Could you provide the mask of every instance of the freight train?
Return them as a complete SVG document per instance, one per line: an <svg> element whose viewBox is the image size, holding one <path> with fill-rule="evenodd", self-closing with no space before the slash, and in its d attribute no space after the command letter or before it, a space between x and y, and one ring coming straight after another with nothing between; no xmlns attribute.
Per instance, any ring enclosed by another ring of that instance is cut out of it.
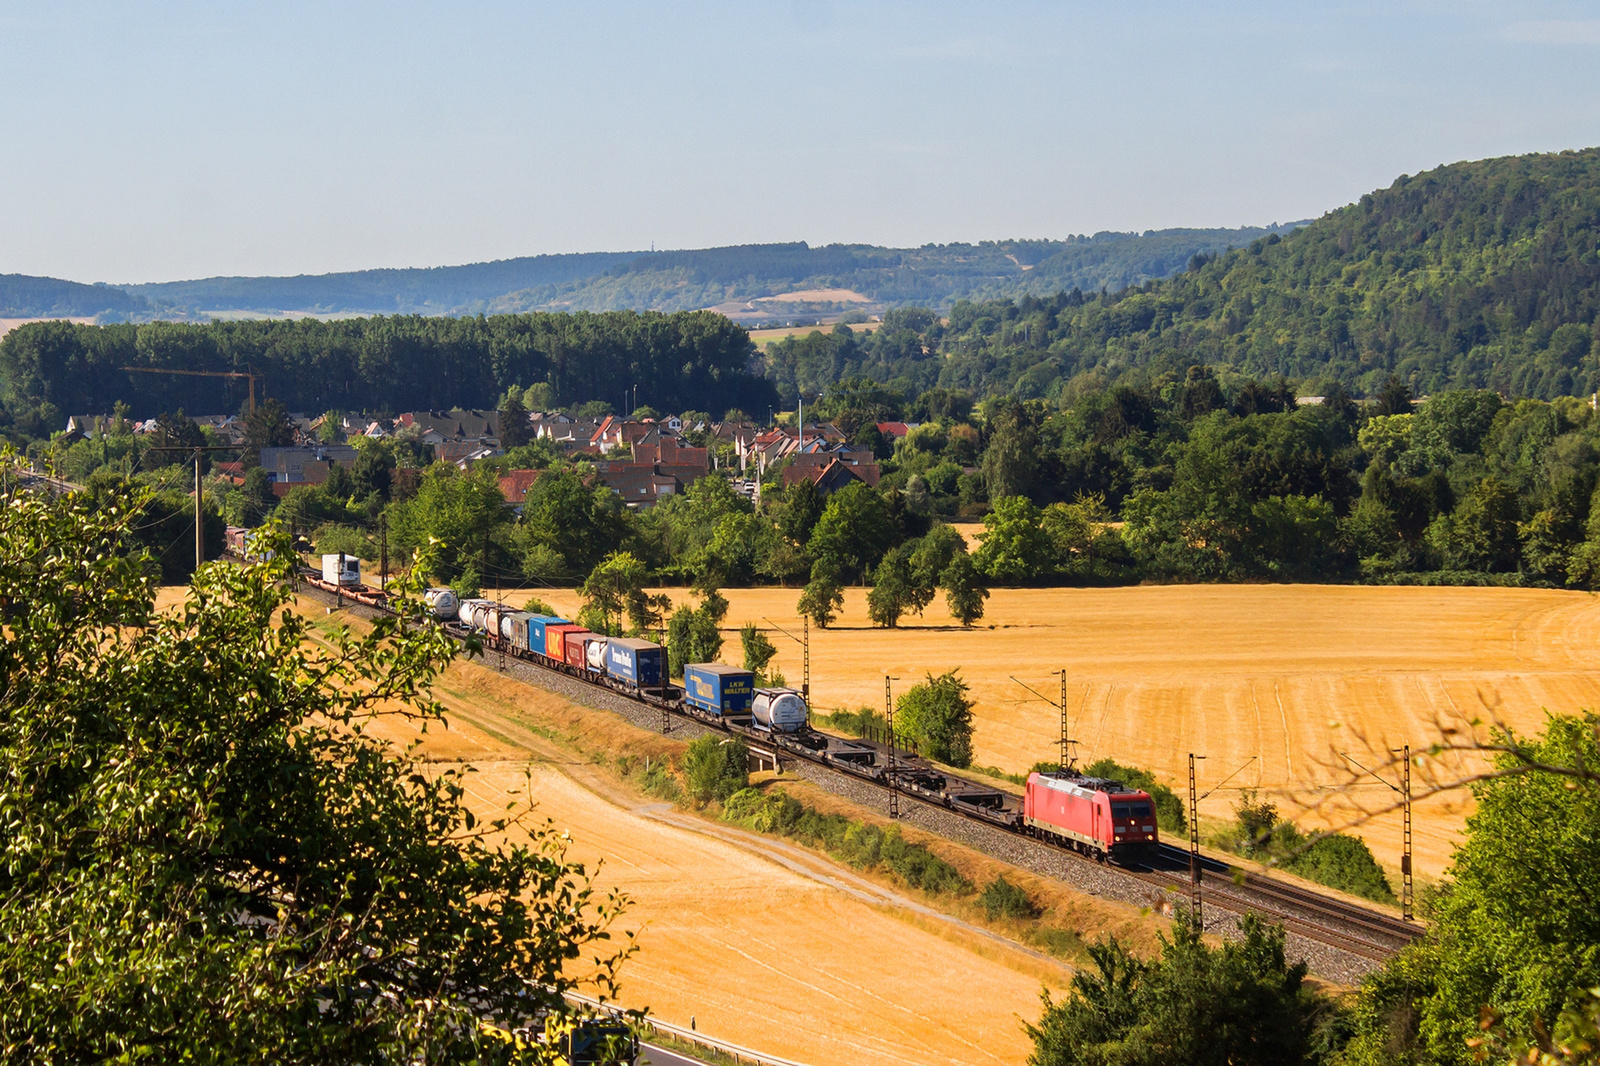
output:
<svg viewBox="0 0 1600 1066"><path fill-rule="evenodd" d="M1071 770L1030 773L1021 797L951 774L903 748L830 735L812 728L804 695L792 689L756 687L753 672L719 663L685 664L683 686L673 684L666 647L650 641L599 634L569 619L519 610L482 598L458 599L450 589L428 589L423 598L435 620L461 636L475 635L484 647L604 687L663 710L699 719L776 751L823 764L982 821L1057 844L1099 860L1126 863L1149 862L1160 842L1150 794L1109 779L1089 777ZM308 583L387 611L382 592L338 586L309 569L301 576Z"/></svg>

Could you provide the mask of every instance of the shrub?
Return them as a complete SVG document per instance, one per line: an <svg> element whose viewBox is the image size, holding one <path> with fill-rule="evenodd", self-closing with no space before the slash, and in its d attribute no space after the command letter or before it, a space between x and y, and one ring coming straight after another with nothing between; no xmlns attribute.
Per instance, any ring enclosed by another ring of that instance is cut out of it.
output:
<svg viewBox="0 0 1600 1066"><path fill-rule="evenodd" d="M1395 896L1382 868L1375 859L1362 838L1330 833L1317 839L1282 863L1283 868L1323 885L1376 901L1394 903Z"/></svg>
<svg viewBox="0 0 1600 1066"><path fill-rule="evenodd" d="M989 919L1030 919L1038 917L1041 910L1025 890L1010 883L1001 875L988 885L980 896L978 901Z"/></svg>
<svg viewBox="0 0 1600 1066"><path fill-rule="evenodd" d="M1112 778L1151 795L1160 829L1181 834L1187 829L1184 801L1167 786L1157 781L1149 771L1120 764L1106 757L1086 767L1084 772L1090 776ZM1034 769L1057 769L1057 763L1035 764Z"/></svg>
<svg viewBox="0 0 1600 1066"><path fill-rule="evenodd" d="M708 734L695 739L688 745L684 765L690 794L701 804L713 800L724 801L748 786L748 747L743 737L723 738Z"/></svg>

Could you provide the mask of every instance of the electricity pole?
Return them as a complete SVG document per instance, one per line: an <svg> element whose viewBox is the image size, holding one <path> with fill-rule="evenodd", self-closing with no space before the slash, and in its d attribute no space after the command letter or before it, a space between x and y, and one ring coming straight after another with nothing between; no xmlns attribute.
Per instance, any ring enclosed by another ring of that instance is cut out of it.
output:
<svg viewBox="0 0 1600 1066"><path fill-rule="evenodd" d="M1061 718L1060 723L1060 744L1059 763L1061 772L1066 773L1071 769L1073 762L1069 755L1069 747L1072 742L1070 738L1067 683L1067 672L1064 668L1058 672L1061 676L1060 699Z"/></svg>
<svg viewBox="0 0 1600 1066"><path fill-rule="evenodd" d="M811 704L810 693L810 665L809 642L809 617L802 614L803 637L802 641L803 651L803 674L802 697L808 708Z"/></svg>
<svg viewBox="0 0 1600 1066"><path fill-rule="evenodd" d="M1389 750L1393 753L1402 754L1405 760L1400 787L1363 766L1347 753L1341 752L1341 756L1365 774L1372 777L1401 796L1403 809L1401 874L1402 878L1402 908L1403 920L1413 921L1412 831L1411 755L1409 743L1402 748Z"/></svg>
<svg viewBox="0 0 1600 1066"><path fill-rule="evenodd" d="M893 716L894 710L892 695L892 677L885 675L885 689L888 751L887 770L889 785L889 797L888 814L891 819L897 819L899 815L899 796L896 777L896 745Z"/></svg>
<svg viewBox="0 0 1600 1066"><path fill-rule="evenodd" d="M170 446L168 447L154 447L147 450L154 452L192 452L194 465L194 493L195 503L194 510L195 532L195 568L197 572L204 561L202 461L203 453L221 451L239 451L235 446Z"/></svg>
<svg viewBox="0 0 1600 1066"><path fill-rule="evenodd" d="M1190 752L1189 756L1188 799L1189 858L1190 874L1190 915L1197 928L1203 928L1202 905L1201 872L1198 845L1199 839L1197 817L1196 778L1196 760L1206 758Z"/></svg>

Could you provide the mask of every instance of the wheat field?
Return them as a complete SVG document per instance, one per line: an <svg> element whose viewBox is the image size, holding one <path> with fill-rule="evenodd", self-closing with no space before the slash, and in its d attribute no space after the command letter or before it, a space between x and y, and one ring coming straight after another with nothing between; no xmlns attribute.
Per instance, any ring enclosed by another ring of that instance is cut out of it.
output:
<svg viewBox="0 0 1600 1066"><path fill-rule="evenodd" d="M1545 714L1600 706L1600 684L1593 653L1600 635L1600 600L1591 594L1551 590L1297 585L1192 585L1094 589L995 590L980 626L962 631L938 603L897 630L872 629L865 615L865 589L847 589L843 615L829 630L810 632L814 705L883 708L885 674L899 692L928 673L958 667L976 699L975 762L1017 773L1056 755L1060 712L1023 686L1055 700L1061 684L1052 671L1066 669L1071 731L1084 762L1106 756L1150 769L1174 786L1187 787L1187 753L1205 756L1197 772L1199 792L1221 785L1200 806L1202 818L1227 819L1242 787L1255 788L1307 826L1352 827L1392 871L1400 866L1400 815L1396 812L1354 823L1395 796L1386 786L1353 770L1341 752L1370 768L1405 742L1424 749L1450 724L1479 719L1537 731ZM1471 803L1457 790L1415 804L1415 863L1420 877L1442 873ZM724 660L739 660L736 627L748 621L800 635L795 589L730 590ZM801 681L800 645L773 631L778 667L795 686ZM1481 765L1467 756L1427 762L1413 783L1420 793L1425 773L1457 777ZM540 593L562 611L576 610L577 596L566 590Z"/></svg>

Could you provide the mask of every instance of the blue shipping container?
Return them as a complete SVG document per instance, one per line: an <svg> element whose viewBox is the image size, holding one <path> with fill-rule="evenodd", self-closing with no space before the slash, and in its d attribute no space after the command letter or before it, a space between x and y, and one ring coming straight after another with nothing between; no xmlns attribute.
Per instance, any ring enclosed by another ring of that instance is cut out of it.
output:
<svg viewBox="0 0 1600 1066"><path fill-rule="evenodd" d="M569 620L553 616L535 615L530 615L526 622L526 647L541 654L545 653L546 645L546 625L572 624Z"/></svg>
<svg viewBox="0 0 1600 1066"><path fill-rule="evenodd" d="M754 677L751 671L722 664L688 664L684 671L684 699L691 705L716 715L749 714L754 688Z"/></svg>
<svg viewBox="0 0 1600 1066"><path fill-rule="evenodd" d="M606 655L606 671L609 676L637 687L657 687L662 684L665 671L665 649L660 645L644 640L618 637L608 640Z"/></svg>

